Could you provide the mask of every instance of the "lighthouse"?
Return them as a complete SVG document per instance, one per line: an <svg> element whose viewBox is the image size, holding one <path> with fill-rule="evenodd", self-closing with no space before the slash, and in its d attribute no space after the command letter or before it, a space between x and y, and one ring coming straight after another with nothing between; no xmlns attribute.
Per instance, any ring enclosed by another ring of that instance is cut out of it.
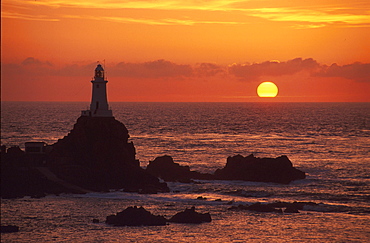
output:
<svg viewBox="0 0 370 243"><path fill-rule="evenodd" d="M90 110L83 110L81 115L83 116L98 117L113 117L112 110L109 110L108 102L107 100L107 96L106 85L108 82L105 78L104 70L102 66L98 64L95 70L95 72L93 80L91 81L92 85L92 97L90 106Z"/></svg>

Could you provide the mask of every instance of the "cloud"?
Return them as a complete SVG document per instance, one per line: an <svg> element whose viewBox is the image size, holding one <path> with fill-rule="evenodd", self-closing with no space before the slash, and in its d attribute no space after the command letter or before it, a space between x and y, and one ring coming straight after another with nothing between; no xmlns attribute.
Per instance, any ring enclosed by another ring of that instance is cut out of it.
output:
<svg viewBox="0 0 370 243"><path fill-rule="evenodd" d="M315 60L311 58L305 59L299 58L295 58L286 62L268 61L260 63L246 64L232 64L229 68L229 73L245 81L257 81L263 76L273 76L292 75L299 72L304 71L311 71L319 67L319 64Z"/></svg>
<svg viewBox="0 0 370 243"><path fill-rule="evenodd" d="M325 26L331 24L350 25L355 26L370 25L369 12L368 10L369 6L357 6L357 8L353 6L345 6L339 7L334 5L332 6L326 6L319 6L307 8L294 7L274 8L259 8L246 10L250 16L263 18L271 21L288 22L301 23L293 25L293 27L302 28L305 24L309 28L315 28Z"/></svg>
<svg viewBox="0 0 370 243"><path fill-rule="evenodd" d="M201 64L197 64L194 68L194 75L198 77L208 77L215 76L219 74L225 74L226 72L226 67L221 66L216 64L210 63L199 63Z"/></svg>
<svg viewBox="0 0 370 243"><path fill-rule="evenodd" d="M194 71L192 65L187 65L179 64L161 59L159 60L137 63L121 62L115 65L114 64L107 67L106 70L109 76L122 77L136 78L140 79L145 78L143 79L154 78L152 79L175 77L190 77L194 75ZM28 57L19 64L13 64L2 63L3 70L6 74L19 75L27 75L31 76L35 75L46 76L50 75L59 76L85 76L92 74L97 64L94 62L86 64L74 64L59 66L54 65L48 61L42 61L33 57Z"/></svg>
<svg viewBox="0 0 370 243"><path fill-rule="evenodd" d="M30 57L26 58L24 61L23 60L21 64L25 66L29 66L33 65L40 66L53 66L49 61L43 62L39 60L34 58L35 57Z"/></svg>
<svg viewBox="0 0 370 243"><path fill-rule="evenodd" d="M329 66L323 66L319 71L314 73L313 76L328 77L339 77L357 81L360 82L370 82L370 63L366 63L354 62L356 63L340 66L335 63Z"/></svg>
<svg viewBox="0 0 370 243"><path fill-rule="evenodd" d="M2 69L4 75L9 75L13 76L18 75L22 75L30 77L41 76L65 76L63 77L72 76L85 76L93 72L90 70L94 70L96 63L92 63L83 65L72 64L68 65L58 66L49 61L43 61L33 57L29 57L25 59L20 63L1 63Z"/></svg>
<svg viewBox="0 0 370 243"><path fill-rule="evenodd" d="M298 58L293 59L285 62L272 61L268 61L260 63L246 64L234 64L228 67L229 74L233 75L244 81L259 81L263 76L275 77L285 75L293 75L303 71L313 77L330 77L343 78L359 82L370 82L370 63L361 63L357 62L341 66L335 63L329 66L322 64L311 58L306 59Z"/></svg>
<svg viewBox="0 0 370 243"><path fill-rule="evenodd" d="M109 71L110 75L117 76L137 78L155 78L178 77L188 77L192 76L193 71L191 65L184 65L178 64L168 61L162 59L159 60L141 63L129 63L123 62L119 63Z"/></svg>
<svg viewBox="0 0 370 243"><path fill-rule="evenodd" d="M231 25L235 25L239 22L231 21L225 21L203 20L198 20L186 18L181 19L177 18L156 18L158 19L150 18L134 18L114 16L106 16L72 15L68 15L70 14L61 16L62 18L79 19L86 19L111 22L124 23L144 24L151 25L178 25L191 26L197 24L216 24Z"/></svg>
<svg viewBox="0 0 370 243"><path fill-rule="evenodd" d="M49 1L43 0L9 0L3 4L2 17L7 18L16 18L29 20L50 21L57 21L63 18L80 18L91 19L91 15L72 14L71 9L86 10L107 10L112 11L116 10L161 11L188 11L211 12L213 16L226 13L231 13L226 21L221 21L206 19L200 20L180 17L178 18L168 18L162 13L160 18L131 18L125 15L112 13L99 15L102 20L115 22L148 24L153 25L176 25L213 24L250 24L250 17L255 17L266 20L276 22L287 22L291 27L300 29L307 28L317 28L329 25L335 25L347 27L370 26L369 11L369 4L365 2L361 2L321 3L310 4L301 2L282 5L279 1L271 0L262 1L254 0L232 0L228 1L224 0L210 0L204 1L194 0L184 1L162 0L153 1L151 0L126 0L122 1L108 0L83 0L79 1L65 0L53 0ZM58 14L49 16L50 12L29 14L25 9L37 9L39 7L57 10L52 12L64 12L64 14ZM239 16L236 21L235 15Z"/></svg>
<svg viewBox="0 0 370 243"><path fill-rule="evenodd" d="M212 63L200 63L195 65L185 64L179 64L169 61L161 59L152 61L138 63L124 62L107 65L106 71L109 77L118 77L140 79L165 79L172 78L176 79L193 78L203 78L222 77L226 80L231 80L237 78L242 81L250 82L257 81L264 77L273 77L286 76L304 73L312 77L343 78L359 82L370 82L370 63L361 63L357 62L340 66L335 63L329 66L322 64L311 58L296 58L285 62L273 61L267 61L259 63L247 64L233 64L229 66L225 66ZM19 64L9 63L1 63L4 76L24 75L29 77L42 76L81 77L93 75L93 71L96 66L96 62L84 64L76 64L57 66L48 61L42 61L33 57L28 57Z"/></svg>
<svg viewBox="0 0 370 243"><path fill-rule="evenodd" d="M197 77L208 77L215 76L222 73L226 73L226 67L225 67L211 63L202 63L194 65L184 64L179 64L166 60L160 59L158 60L139 63L121 62L108 68L109 76L115 76L135 78L146 78L144 79L153 78L164 78L177 77L181 78L188 77L186 78Z"/></svg>
<svg viewBox="0 0 370 243"><path fill-rule="evenodd" d="M60 19L58 18L54 18L47 15L36 15L20 13L6 11L2 11L1 17L4 18L9 18L26 20L39 21L51 21L55 22L56 21L60 21Z"/></svg>

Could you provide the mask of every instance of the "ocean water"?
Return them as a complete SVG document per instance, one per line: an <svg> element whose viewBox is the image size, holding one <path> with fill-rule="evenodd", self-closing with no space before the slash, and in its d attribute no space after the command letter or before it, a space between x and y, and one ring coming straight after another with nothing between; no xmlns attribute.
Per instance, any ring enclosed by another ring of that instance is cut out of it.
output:
<svg viewBox="0 0 370 243"><path fill-rule="evenodd" d="M117 191L79 195L65 194L57 196L52 195L39 199L27 198L1 201L1 223L20 225L20 232L1 235L1 242L224 242L369 242L370 238L370 103L110 103L114 116L126 125L137 152L137 157L143 167L158 156L169 155L182 165L189 165L191 169L203 172L213 172L226 164L227 157L239 154L246 156L252 153L257 157L275 157L286 154L295 166L307 173L307 179L296 181L288 185L235 181L198 181L190 184L170 183L171 192L152 195L142 195ZM1 102L1 143L8 146L17 145L23 148L26 141L42 141L52 144L67 134L72 128L81 111L86 109L89 103ZM91 219L96 218L103 222L106 216L135 205L143 206L153 213L170 217L177 212L194 205L199 212L211 212L213 222L199 225L170 224L166 226L150 227L111 227L103 223L93 224ZM306 207L298 214L256 213L245 211L230 211L226 202L234 201L234 205L258 202L292 201L316 202L316 206ZM198 201L199 195L207 199Z"/></svg>

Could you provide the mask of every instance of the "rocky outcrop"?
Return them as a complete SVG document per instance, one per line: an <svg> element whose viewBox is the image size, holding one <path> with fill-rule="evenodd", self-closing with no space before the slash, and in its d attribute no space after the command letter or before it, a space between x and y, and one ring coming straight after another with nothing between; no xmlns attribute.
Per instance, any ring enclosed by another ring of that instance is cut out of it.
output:
<svg viewBox="0 0 370 243"><path fill-rule="evenodd" d="M122 211L114 215L110 215L106 217L105 223L110 225L117 226L155 226L166 225L167 222L182 223L195 224L199 224L205 222L210 222L212 221L210 213L199 213L195 211L195 206L190 209L186 209L182 212L177 213L168 220L165 217L153 215L142 207L129 207ZM95 221L99 221L96 218Z"/></svg>
<svg viewBox="0 0 370 243"><path fill-rule="evenodd" d="M291 162L287 156L282 156L275 158L257 158L252 154L246 157L238 155L232 157L228 157L226 166L222 169L216 170L215 175L215 179L226 180L239 180L261 182L271 182L278 183L287 184L294 180L305 179L305 173L293 167Z"/></svg>
<svg viewBox="0 0 370 243"><path fill-rule="evenodd" d="M182 223L195 224L199 224L205 222L210 222L212 221L211 216L209 213L199 213L195 211L195 207L190 208L192 209L186 209L182 212L180 212L176 214L169 219L169 222Z"/></svg>
<svg viewBox="0 0 370 243"><path fill-rule="evenodd" d="M124 189L128 191L140 191L144 190L153 192L168 191L168 186L164 183L160 183L157 177L151 175L141 168L138 160L135 159L135 149L133 143L128 141L129 136L128 131L124 125L113 117L85 117L81 116L70 133L53 145L53 148L47 160L49 168L60 178L68 182L90 190L98 191L112 189Z"/></svg>
<svg viewBox="0 0 370 243"><path fill-rule="evenodd" d="M189 166L182 166L175 162L171 156L165 155L166 156L157 157L154 161L150 161L147 167L146 171L153 175L162 179L168 182L176 182L174 181L180 182L187 183L191 182L191 179L213 179L213 175L209 174L205 174L190 170Z"/></svg>
<svg viewBox="0 0 370 243"><path fill-rule="evenodd" d="M214 174L207 174L189 170L189 166L182 166L174 162L172 157L166 155L157 158L149 163L146 170L153 175L167 181L192 182L192 179L211 180L238 180L262 182L270 182L287 184L294 180L305 179L305 173L293 167L292 163L287 156L282 156L275 158L256 158L252 154L246 157L239 155L228 157L227 162L224 168L216 170Z"/></svg>
<svg viewBox="0 0 370 243"><path fill-rule="evenodd" d="M74 191L59 184L49 180L38 171L37 168L23 166L11 162L15 162L11 160L10 162L3 159L2 155L1 162L1 198L21 198L25 196L29 196L35 198L39 198L49 194L74 193Z"/></svg>
<svg viewBox="0 0 370 243"><path fill-rule="evenodd" d="M155 226L166 225L167 219L162 216L157 216L152 214L148 211L146 210L142 207L139 208L135 206L136 207L129 207L115 215L111 215L106 217L106 224L112 225L115 226Z"/></svg>
<svg viewBox="0 0 370 243"><path fill-rule="evenodd" d="M18 226L10 225L1 225L0 230L1 233L10 233L19 232L19 228Z"/></svg>

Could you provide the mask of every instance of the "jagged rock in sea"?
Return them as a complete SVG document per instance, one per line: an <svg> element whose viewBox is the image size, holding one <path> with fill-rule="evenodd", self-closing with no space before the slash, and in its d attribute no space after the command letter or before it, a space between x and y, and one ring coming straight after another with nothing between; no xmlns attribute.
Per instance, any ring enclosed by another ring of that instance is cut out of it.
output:
<svg viewBox="0 0 370 243"><path fill-rule="evenodd" d="M35 198L43 197L47 194L56 194L74 192L68 188L66 188L59 184L49 180L39 172L37 168L29 165L29 161L26 154L18 147L12 147L1 152L1 181L0 185L1 189L1 198L21 198L25 196L29 196Z"/></svg>
<svg viewBox="0 0 370 243"><path fill-rule="evenodd" d="M293 167L292 163L287 156L282 156L275 158L255 158L252 154L246 157L239 155L228 157L227 162L224 168L216 170L214 174L201 173L196 171L191 171L189 166L182 166L174 162L172 157L167 155L158 157L153 161L150 161L146 170L153 175L161 178L166 181L191 182L191 179L212 180L240 180L262 182L270 182L288 184L294 180L305 179L305 173Z"/></svg>
<svg viewBox="0 0 370 243"><path fill-rule="evenodd" d="M191 179L213 179L213 176L209 174L205 174L198 172L190 170L189 166L182 166L177 163L175 163L172 157L167 155L166 155L155 158L156 159L152 161L150 161L147 167L146 171L153 175L162 179L167 182L171 181L172 182L176 181L180 182L187 183L191 182Z"/></svg>
<svg viewBox="0 0 370 243"><path fill-rule="evenodd" d="M169 222L181 223L198 224L205 222L210 222L212 221L211 216L209 213L199 213L195 211L195 207L190 208L192 209L186 209L182 212L180 212L176 214L169 219Z"/></svg>
<svg viewBox="0 0 370 243"><path fill-rule="evenodd" d="M247 210L258 212L277 212L281 213L282 211L281 209L277 209L268 204L262 204L258 202L251 205L247 206Z"/></svg>
<svg viewBox="0 0 370 243"><path fill-rule="evenodd" d="M47 161L49 168L60 178L68 182L93 191L113 189L124 189L128 191L146 191L157 192L169 190L165 183L160 183L158 178L149 174L139 166L139 161L135 159L135 149L133 143L128 141L129 135L125 125L117 120L113 117L98 117L80 116L69 134L54 144Z"/></svg>
<svg viewBox="0 0 370 243"><path fill-rule="evenodd" d="M155 226L166 225L167 219L162 216L157 216L152 214L148 211L146 210L142 207L139 208L135 206L136 207L129 207L115 215L110 215L106 217L106 224L112 225L115 226Z"/></svg>
<svg viewBox="0 0 370 243"><path fill-rule="evenodd" d="M275 158L257 158L252 154L244 158L242 155L237 155L232 157L228 157L226 166L222 169L217 169L215 173L216 179L225 180L242 180L246 181L267 182L272 182L277 183L288 184L294 180L305 179L305 172L299 170L293 167L291 162L287 156L282 156Z"/></svg>
<svg viewBox="0 0 370 243"><path fill-rule="evenodd" d="M162 179L165 181L173 181L186 182L190 182L190 170L189 166L181 166L177 163L174 162L172 157L170 156L165 155L165 156L158 157L154 160L149 162L148 167L147 165L146 171L153 175Z"/></svg>
<svg viewBox="0 0 370 243"><path fill-rule="evenodd" d="M1 233L10 233L19 232L19 228L18 226L10 225L1 225L0 230Z"/></svg>
<svg viewBox="0 0 370 243"><path fill-rule="evenodd" d="M240 211L245 210L257 212L270 212L281 213L283 212L281 208L279 207L274 207L274 205L268 204L263 204L259 202L249 205L246 205L240 204L237 206L233 206L229 208L229 210L233 210Z"/></svg>
<svg viewBox="0 0 370 243"><path fill-rule="evenodd" d="M293 206L288 206L290 207L286 207L286 210L285 208L284 213L299 213L299 211L297 207Z"/></svg>

